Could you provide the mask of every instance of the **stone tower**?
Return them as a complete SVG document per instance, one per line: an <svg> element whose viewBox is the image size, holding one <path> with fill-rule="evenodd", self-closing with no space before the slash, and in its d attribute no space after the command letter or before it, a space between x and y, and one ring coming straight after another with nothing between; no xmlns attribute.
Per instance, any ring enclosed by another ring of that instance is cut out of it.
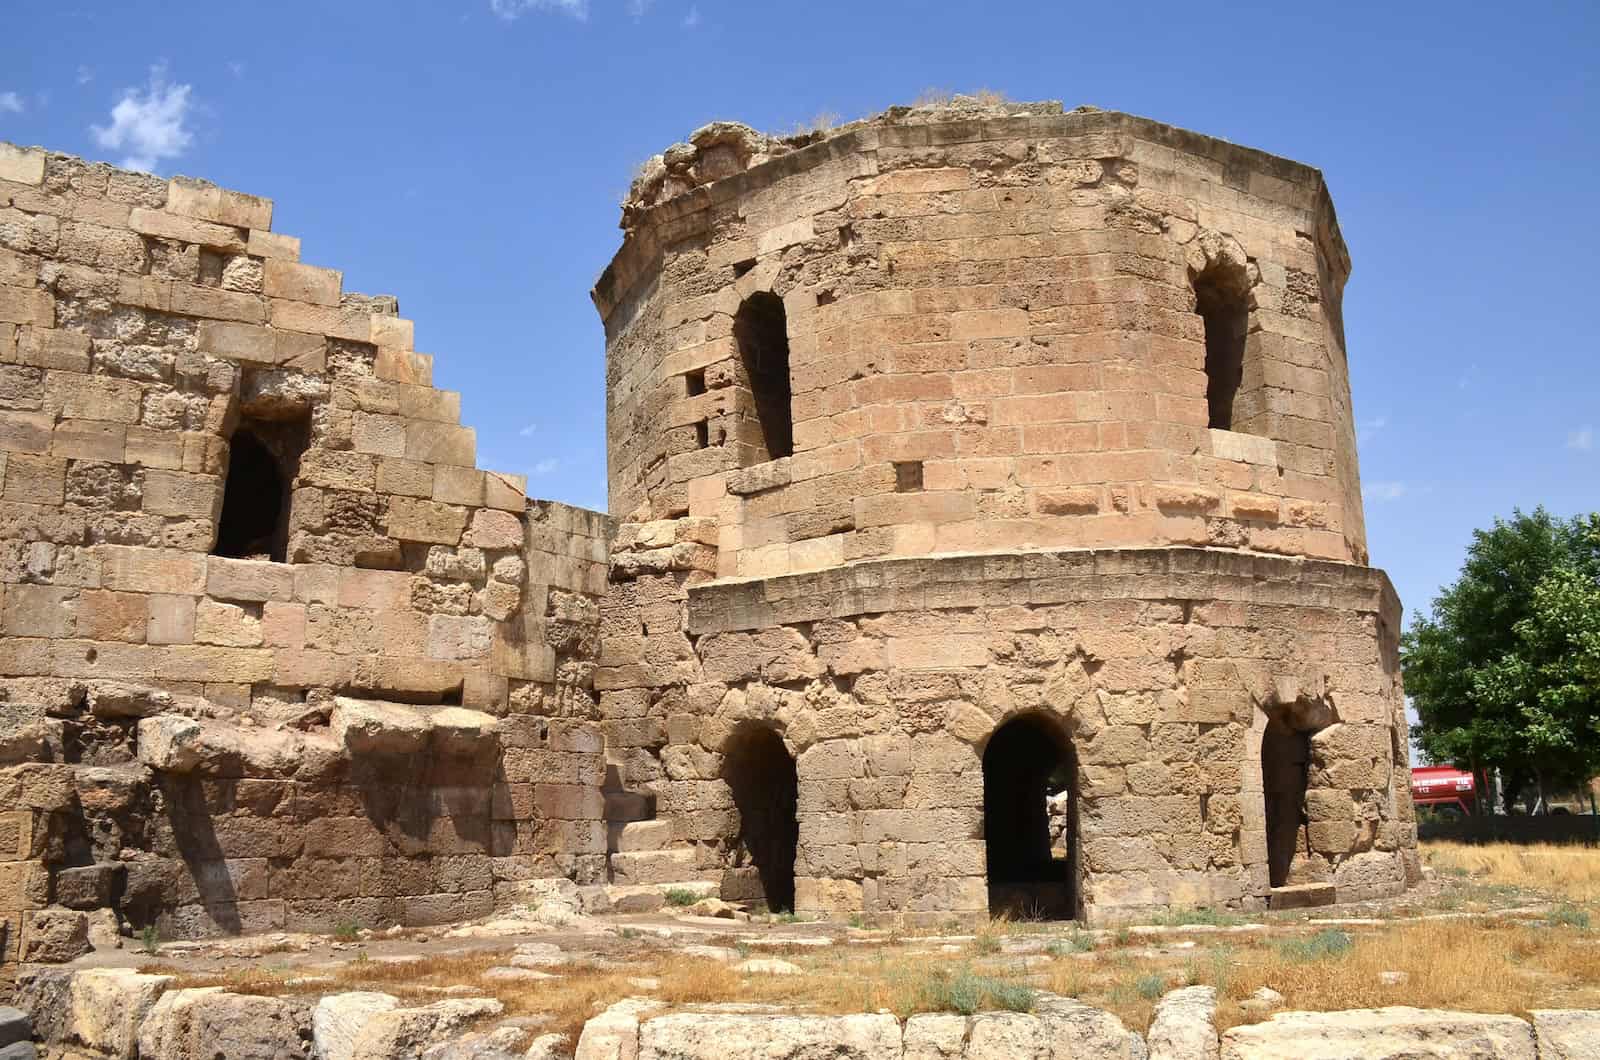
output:
<svg viewBox="0 0 1600 1060"><path fill-rule="evenodd" d="M593 293L606 328L610 507L618 520L595 679L610 766L611 870L617 883L710 878L731 898L759 897L806 912L940 918L1004 908L1106 919L1173 905L1245 908L1396 894L1418 877L1397 646L1399 603L1384 573L1368 566L1340 299L1351 266L1321 174L1298 163L1126 114L958 99L942 107L902 108L829 132L775 141L738 124L712 124L648 162L623 209L624 243Z"/></svg>

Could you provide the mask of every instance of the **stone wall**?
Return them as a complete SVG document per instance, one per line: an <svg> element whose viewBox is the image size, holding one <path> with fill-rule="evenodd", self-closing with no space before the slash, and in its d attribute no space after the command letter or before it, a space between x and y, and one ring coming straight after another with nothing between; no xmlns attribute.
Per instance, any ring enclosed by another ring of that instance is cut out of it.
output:
<svg viewBox="0 0 1600 1060"><path fill-rule="evenodd" d="M184 178L166 180L0 143L0 688L6 700L0 723L0 914L6 962L83 927L73 912L107 907L169 936L286 927L435 922L485 911L519 881L543 874L592 879L603 872L604 845L597 793L604 762L590 685L610 523L601 515L526 499L524 478L476 469L474 431L459 424L459 395L432 387L432 358L412 350L412 327L392 299L343 292L340 272L299 263L299 240L270 232L271 202Z"/></svg>
<svg viewBox="0 0 1600 1060"><path fill-rule="evenodd" d="M755 732L780 735L797 773L796 903L804 911L935 917L1008 907L997 864L1037 885L1018 893L1054 912L1113 918L1173 905L1246 907L1394 894L1418 878L1397 656L1399 602L1367 559L1340 301L1350 263L1321 174L1301 164L1124 114L959 99L948 105L896 109L844 128L778 140L729 122L708 125L646 164L623 207L624 243L593 293L606 327L611 510L619 515L595 681L612 758L672 828L676 849L650 855L720 883L725 897L749 897L768 885L773 836L754 836L737 757ZM1066 802L1065 860L1052 857L1046 797ZM984 758L1031 745L1056 749L987 771ZM985 820L985 805L1009 802L1017 811Z"/></svg>
<svg viewBox="0 0 1600 1060"><path fill-rule="evenodd" d="M743 724L777 730L795 760L799 781L798 908L809 912L943 915L986 911L984 750L999 727L1018 717L1046 717L1069 742L1076 761L1077 912L1102 921L1180 905L1262 909L1270 896L1260 736L1269 717L1285 718L1311 733L1306 818L1287 883L1332 883L1341 901L1393 895L1418 878L1414 831L1396 654L1398 603L1383 574L1363 568L1186 548L884 561L793 577L689 586L680 654L655 690L610 690L627 676L601 665L602 703L626 701L663 740L657 807L709 877L722 879L740 855L739 819L724 771L725 746ZM607 597L606 629L626 610Z"/></svg>
<svg viewBox="0 0 1600 1060"><path fill-rule="evenodd" d="M611 511L625 518L707 517L718 521L719 576L768 576L874 557L1034 548L1198 545L1366 562L1340 304L1350 263L1321 174L1300 164L1128 115L1005 103L968 112L901 108L821 137L778 142L737 125L710 125L648 165L624 211L625 243L594 293L607 327ZM793 455L774 460L764 449L737 326L741 306L766 293L782 298L792 387ZM1195 284L1213 273L1234 284L1249 322L1232 430L1208 430L1206 349Z"/></svg>

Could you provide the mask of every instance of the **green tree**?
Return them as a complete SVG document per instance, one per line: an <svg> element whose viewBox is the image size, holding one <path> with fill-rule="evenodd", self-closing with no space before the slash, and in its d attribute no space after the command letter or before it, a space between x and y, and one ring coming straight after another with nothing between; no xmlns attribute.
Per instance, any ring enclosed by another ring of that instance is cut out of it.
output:
<svg viewBox="0 0 1600 1060"><path fill-rule="evenodd" d="M1449 762L1477 773L1498 767L1507 783L1507 799L1530 780L1542 788L1569 786L1600 772L1600 514L1562 522L1541 508L1475 532L1459 578L1434 600L1431 615L1417 617L1402 638L1402 663L1407 689L1420 720L1413 732L1424 754L1432 761Z"/></svg>

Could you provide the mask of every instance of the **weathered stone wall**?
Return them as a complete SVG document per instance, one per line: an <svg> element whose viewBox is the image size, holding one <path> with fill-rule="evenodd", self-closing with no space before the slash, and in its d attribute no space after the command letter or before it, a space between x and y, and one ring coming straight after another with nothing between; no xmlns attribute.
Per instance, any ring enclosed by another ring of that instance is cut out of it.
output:
<svg viewBox="0 0 1600 1060"><path fill-rule="evenodd" d="M718 521L719 576L769 576L873 557L1025 548L1208 545L1366 562L1340 303L1350 264L1321 175L1309 167L1128 115L1088 110L1060 114L1030 103L966 115L899 110L804 146L716 124L670 150L636 186L625 217L626 241L594 295L607 326L611 511L625 518L709 517ZM787 315L794 455L767 461L734 331L739 306L758 291L780 295ZM1205 343L1193 283L1211 269L1247 288L1249 335L1233 431L1208 430Z"/></svg>
<svg viewBox="0 0 1600 1060"><path fill-rule="evenodd" d="M598 876L604 865L598 799L570 796L604 775L590 684L610 524L602 515L526 500L523 478L476 469L474 431L458 423L459 395L431 387L432 358L416 352L394 299L343 292L339 272L299 263L299 240L270 232L271 202L182 178L169 181L0 143L0 689L0 930L7 962L75 919L50 907L111 908L167 934L446 920L486 911L504 889L534 875ZM259 438L283 477L286 511L237 557L214 555L241 429Z"/></svg>
<svg viewBox="0 0 1600 1060"><path fill-rule="evenodd" d="M1263 907L1269 894L1260 736L1268 716L1314 719L1305 834L1289 882L1331 882L1343 901L1395 893L1418 877L1412 816L1395 645L1399 605L1381 572L1188 548L877 561L780 579L706 584L689 589L682 684L652 695L603 691L601 698L638 699L665 740L657 808L714 878L736 852L739 821L723 770L724 744L742 723L775 728L795 758L799 777L798 906L811 912L976 913L986 910L982 752L998 726L1021 715L1044 715L1069 736L1076 757L1082 910L1094 919L1178 906Z"/></svg>
<svg viewBox="0 0 1600 1060"><path fill-rule="evenodd" d="M984 754L1000 725L1030 716L1071 746L1067 876L1075 913L1107 918L1172 905L1260 908L1279 885L1318 884L1318 900L1395 894L1418 877L1397 657L1399 602L1366 555L1340 301L1350 264L1321 174L1300 164L1123 114L958 100L956 107L901 109L831 132L781 142L729 123L708 126L647 164L624 207L625 243L594 291L607 331L611 509L619 516L595 682L612 757L673 829L677 859L736 898L751 885L752 844L725 752L751 726L780 734L798 769L797 905L806 911L935 916L990 908L986 860L1020 823L985 820ZM1242 367L1229 430L1209 427L1207 336L1196 293L1205 281L1231 285L1242 315ZM774 457L752 345L770 353L777 333L751 331L747 311L782 298L793 431L793 455ZM1268 725L1299 749L1280 753Z"/></svg>

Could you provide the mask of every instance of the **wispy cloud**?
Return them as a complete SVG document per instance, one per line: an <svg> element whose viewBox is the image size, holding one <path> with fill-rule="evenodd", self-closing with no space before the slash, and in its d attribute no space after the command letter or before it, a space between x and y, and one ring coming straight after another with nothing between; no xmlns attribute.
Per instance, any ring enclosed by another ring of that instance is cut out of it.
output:
<svg viewBox="0 0 1600 1060"><path fill-rule="evenodd" d="M542 476L547 475L554 471L558 467L560 462L558 458L552 457L548 457L538 461L531 467L531 473L535 476Z"/></svg>
<svg viewBox="0 0 1600 1060"><path fill-rule="evenodd" d="M0 92L0 113L23 113L26 108L20 95L13 91Z"/></svg>
<svg viewBox="0 0 1600 1060"><path fill-rule="evenodd" d="M120 101L112 108L110 126L91 125L91 132L98 146L111 150L128 152L120 164L126 168L152 172L162 159L176 158L191 146L194 137L185 125L190 113L192 85L169 83L164 63L151 67L149 85L144 89L131 88L125 91Z"/></svg>
<svg viewBox="0 0 1600 1060"><path fill-rule="evenodd" d="M682 19L682 26L687 29L692 29L698 26L701 21L701 16L697 5L692 5Z"/></svg>
<svg viewBox="0 0 1600 1060"><path fill-rule="evenodd" d="M1585 425L1569 434L1566 443L1567 448L1580 451L1589 451L1593 449L1595 438L1595 431L1592 425Z"/></svg>
<svg viewBox="0 0 1600 1060"><path fill-rule="evenodd" d="M1400 498L1408 492L1408 485L1402 481L1372 481L1363 484L1363 497L1370 501L1392 501Z"/></svg>
<svg viewBox="0 0 1600 1060"><path fill-rule="evenodd" d="M489 5L493 14L505 21L514 21L530 11L547 11L560 13L581 21L587 20L589 10L589 0L489 0Z"/></svg>
<svg viewBox="0 0 1600 1060"><path fill-rule="evenodd" d="M86 65L79 65L77 69L76 80L79 85L84 85L93 81L94 77L94 70L90 67Z"/></svg>
<svg viewBox="0 0 1600 1060"><path fill-rule="evenodd" d="M1383 416L1378 416L1358 424L1357 431L1358 442L1366 442L1384 429L1387 425L1387 418Z"/></svg>
<svg viewBox="0 0 1600 1060"><path fill-rule="evenodd" d="M530 423L519 429L518 434L522 437L531 437L537 432L537 423Z"/></svg>
<svg viewBox="0 0 1600 1060"><path fill-rule="evenodd" d="M240 61L228 61L227 67L231 75L236 78L242 78L246 70L246 64Z"/></svg>
<svg viewBox="0 0 1600 1060"><path fill-rule="evenodd" d="M653 6L654 0L628 0L627 7L627 11L630 16L636 20L640 20L649 10Z"/></svg>

